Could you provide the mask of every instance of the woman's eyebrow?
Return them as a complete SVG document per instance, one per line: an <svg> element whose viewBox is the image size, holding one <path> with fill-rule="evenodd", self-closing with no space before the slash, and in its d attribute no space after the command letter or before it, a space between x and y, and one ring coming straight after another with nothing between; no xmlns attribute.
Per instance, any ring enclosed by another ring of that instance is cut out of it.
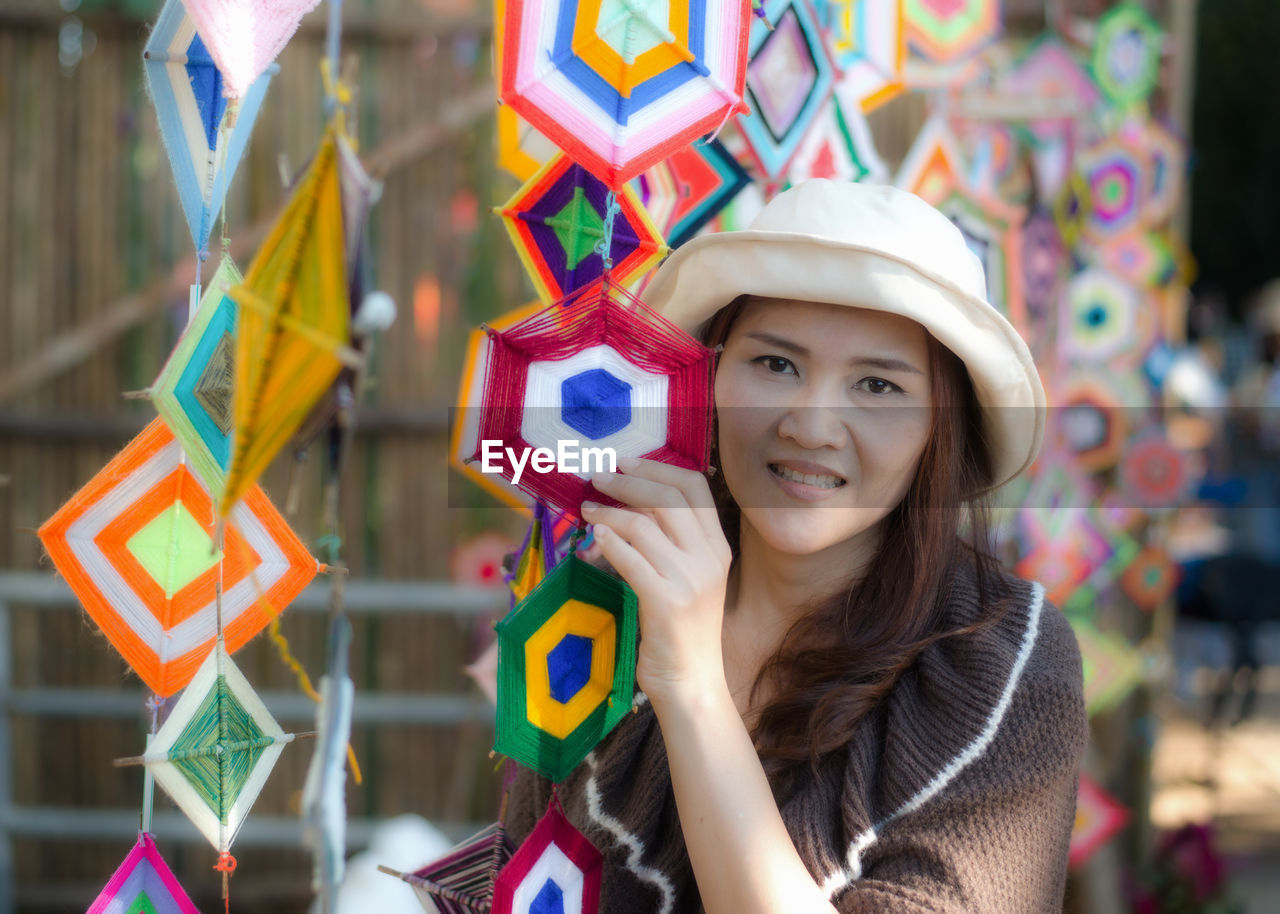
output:
<svg viewBox="0 0 1280 914"><path fill-rule="evenodd" d="M903 359L871 356L855 356L848 361L850 365L863 366L888 371L897 371L920 375L925 372ZM801 357L811 356L810 350L798 343L763 331L752 331L743 335L746 337Z"/></svg>

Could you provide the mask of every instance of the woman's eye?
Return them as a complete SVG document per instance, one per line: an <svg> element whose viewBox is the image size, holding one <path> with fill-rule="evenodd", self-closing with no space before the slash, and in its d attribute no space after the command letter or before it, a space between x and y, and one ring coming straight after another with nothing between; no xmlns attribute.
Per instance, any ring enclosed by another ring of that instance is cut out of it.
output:
<svg viewBox="0 0 1280 914"><path fill-rule="evenodd" d="M774 356L762 356L752 360L754 363L761 364L771 373L776 373L781 374L794 372L794 367L788 358Z"/></svg>
<svg viewBox="0 0 1280 914"><path fill-rule="evenodd" d="M895 384L884 379L871 377L862 379L854 386L873 394L885 394L893 392L902 392L902 388Z"/></svg>

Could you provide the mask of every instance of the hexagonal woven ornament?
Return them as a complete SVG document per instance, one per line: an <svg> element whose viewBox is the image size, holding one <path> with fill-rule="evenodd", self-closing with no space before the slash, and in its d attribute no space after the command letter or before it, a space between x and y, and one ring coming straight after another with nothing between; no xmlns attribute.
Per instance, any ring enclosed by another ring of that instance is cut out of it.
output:
<svg viewBox="0 0 1280 914"><path fill-rule="evenodd" d="M540 585L497 625L499 652L496 750L559 783L630 710L634 688L637 633L637 597L626 583L571 555L558 563Z"/></svg>
<svg viewBox="0 0 1280 914"><path fill-rule="evenodd" d="M604 292L585 293L563 305L555 305L502 332L490 330L484 389L471 464L492 475L500 475L531 495L577 519L584 498L615 506L618 502L595 490L588 480L592 472L613 469L607 458L644 457L703 472L707 466L710 439L712 351L620 289L613 289L623 302Z"/></svg>
<svg viewBox="0 0 1280 914"><path fill-rule="evenodd" d="M547 811L495 880L493 893L492 914L594 914L598 911L603 857L596 847L567 820L554 794Z"/></svg>

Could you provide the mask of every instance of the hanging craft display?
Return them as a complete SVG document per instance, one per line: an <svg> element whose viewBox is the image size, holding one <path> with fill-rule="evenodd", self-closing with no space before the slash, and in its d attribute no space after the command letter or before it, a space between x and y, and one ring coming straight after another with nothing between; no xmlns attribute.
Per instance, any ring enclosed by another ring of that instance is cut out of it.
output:
<svg viewBox="0 0 1280 914"><path fill-rule="evenodd" d="M557 151L557 147L543 134L518 115L509 106L499 105L497 112L497 162L499 166L522 182L529 180Z"/></svg>
<svg viewBox="0 0 1280 914"><path fill-rule="evenodd" d="M1120 466L1120 480L1122 491L1137 505L1150 509L1175 506L1190 489L1190 475L1185 456L1171 444L1164 435L1158 432L1150 432L1139 437L1129 445Z"/></svg>
<svg viewBox="0 0 1280 914"><path fill-rule="evenodd" d="M1167 222L1173 217L1182 197L1188 164L1187 141L1163 123L1155 120L1144 120L1129 127L1135 134L1133 141L1146 150L1150 164L1150 179L1148 183L1148 194L1140 218L1145 226L1157 226Z"/></svg>
<svg viewBox="0 0 1280 914"><path fill-rule="evenodd" d="M1099 362L1123 355L1139 361L1149 347L1154 323L1149 314L1144 314L1140 297L1132 287L1103 270L1089 267L1071 279L1064 294L1065 299L1060 312L1059 342L1066 357L1074 361L1083 360Z"/></svg>
<svg viewBox="0 0 1280 914"><path fill-rule="evenodd" d="M271 77L271 67L254 79L236 105L229 107L221 74L181 0L167 0L144 48L144 73L182 205L197 253L205 248L230 183L245 150Z"/></svg>
<svg viewBox="0 0 1280 914"><path fill-rule="evenodd" d="M1111 378L1099 377L1096 371L1073 374L1062 387L1058 415L1064 444L1082 469L1091 472L1099 472L1115 466L1120 459L1129 431L1126 409Z"/></svg>
<svg viewBox="0 0 1280 914"><path fill-rule="evenodd" d="M199 914L197 909L161 856L151 835L144 832L139 834L136 844L87 910L87 914Z"/></svg>
<svg viewBox="0 0 1280 914"><path fill-rule="evenodd" d="M494 823L455 847L442 857L412 872L400 873L385 867L378 867L382 871L396 876L412 887L424 910L431 914L487 914L493 909L495 880L512 856L514 848L501 823Z"/></svg>
<svg viewBox="0 0 1280 914"><path fill-rule="evenodd" d="M1091 69L1096 82L1109 104L1121 108L1127 108L1146 101L1157 82L1163 36L1163 32L1139 2L1125 0L1111 8L1099 18L1095 37Z"/></svg>
<svg viewBox="0 0 1280 914"><path fill-rule="evenodd" d="M514 556L510 573L506 577L512 596L512 608L531 594L557 563L556 547L551 511L539 502L535 502L532 520L524 541Z"/></svg>
<svg viewBox="0 0 1280 914"><path fill-rule="evenodd" d="M1102 244L1122 233L1140 227L1141 214L1148 201L1151 176L1151 164L1145 149L1119 135L1106 138L1081 150L1076 161L1089 197L1087 215L1083 222L1084 231L1093 240Z"/></svg>
<svg viewBox="0 0 1280 914"><path fill-rule="evenodd" d="M1096 256L1104 267L1127 282L1142 288L1152 288L1166 285L1176 279L1178 268L1175 252L1164 234L1153 231L1136 231L1123 234L1097 247Z"/></svg>
<svg viewBox="0 0 1280 914"><path fill-rule="evenodd" d="M746 171L718 140L690 144L677 151L664 163L672 175L677 191L677 197L665 231L671 248L678 247L692 238L733 200L752 181Z"/></svg>
<svg viewBox="0 0 1280 914"><path fill-rule="evenodd" d="M950 64L970 56L994 39L1001 30L1001 0L903 0L903 19L908 45L929 63Z"/></svg>
<svg viewBox="0 0 1280 914"><path fill-rule="evenodd" d="M989 301L999 310L1023 333L1027 333L1026 312L1022 288L1022 247L1021 226L1025 217L1025 211L994 196L978 195L957 187L934 205L958 227L968 246L982 263L986 278Z"/></svg>
<svg viewBox="0 0 1280 914"><path fill-rule="evenodd" d="M141 757L160 785L216 850L226 855L284 746L296 737L282 730L219 642L206 659Z"/></svg>
<svg viewBox="0 0 1280 914"><path fill-rule="evenodd" d="M507 0L503 25L505 40L501 61L500 92L503 101L614 191L686 143L713 131L744 108L742 98L750 8L740 0L675 0L603 5L582 0Z"/></svg>
<svg viewBox="0 0 1280 914"><path fill-rule="evenodd" d="M876 151L866 119L854 99L842 85L837 85L833 95L824 104L812 128L805 134L787 170L788 180L794 184L810 178L825 178L838 181L866 181L879 183L888 181L888 170Z"/></svg>
<svg viewBox="0 0 1280 914"><path fill-rule="evenodd" d="M850 103L858 106L865 114L895 97L903 90L902 73L905 50L905 35L903 24L902 0L883 0L874 4L862 0L827 0L819 6L820 16L834 63L839 73L839 85Z"/></svg>
<svg viewBox="0 0 1280 914"><path fill-rule="evenodd" d="M1148 545L1139 552L1120 578L1121 588L1137 607L1150 612L1172 596L1180 578L1179 568L1167 551L1158 545Z"/></svg>
<svg viewBox="0 0 1280 914"><path fill-rule="evenodd" d="M605 237L609 211L609 188L583 167L562 153L556 155L499 210L520 258L543 301L548 304L599 283L604 274L605 260L598 249ZM611 279L622 285L642 275L658 263L669 251L633 189L626 185L616 194L617 212L613 220L611 250Z"/></svg>
<svg viewBox="0 0 1280 914"><path fill-rule="evenodd" d="M1107 711L1116 706L1141 683L1143 672L1142 656L1128 644L1122 636L1113 633L1100 631L1093 623L1075 617L1072 622L1082 656L1086 711L1090 716Z"/></svg>
<svg viewBox="0 0 1280 914"><path fill-rule="evenodd" d="M564 305L554 305L507 331L491 331L477 441L484 444L470 456L485 470L500 473L523 491L577 518L583 499L619 504L589 484L608 448L616 458L642 457L704 472L709 463L712 351L621 290L614 290L621 300L604 292L581 296ZM519 454L530 460L535 448L552 453L552 466L515 466ZM562 442L579 442L572 457L562 456Z"/></svg>
<svg viewBox="0 0 1280 914"><path fill-rule="evenodd" d="M894 180L895 186L915 194L935 206L964 185L965 163L957 141L943 116L933 115L924 123L907 153Z"/></svg>
<svg viewBox="0 0 1280 914"><path fill-rule="evenodd" d="M498 624L498 692L496 750L552 780L560 782L631 709L634 688L637 630L637 597L626 583L572 555L559 562L533 592Z"/></svg>
<svg viewBox="0 0 1280 914"><path fill-rule="evenodd" d="M517 488L500 474L483 472L478 464L471 459L480 447L479 431L484 385L491 346L489 335L483 327L470 332L456 408L453 412L450 451L450 465L508 506L527 512L533 504L533 499ZM487 322L488 330L501 331L527 320L544 309L541 301L536 301Z"/></svg>
<svg viewBox="0 0 1280 914"><path fill-rule="evenodd" d="M1031 211L1022 227L1022 286L1031 326L1033 339L1042 339L1047 320L1057 302L1058 293L1066 278L1066 252L1055 221L1050 213L1040 207Z"/></svg>
<svg viewBox="0 0 1280 914"><path fill-rule="evenodd" d="M226 96L233 98L243 98L252 84L268 67L288 42L298 27L303 16L318 5L319 0L274 0L270 4L255 0L182 0L223 78Z"/></svg>
<svg viewBox="0 0 1280 914"><path fill-rule="evenodd" d="M655 164L632 180L630 184L658 232L663 237L668 236L671 217L679 200L680 192L669 164L671 159Z"/></svg>
<svg viewBox="0 0 1280 914"><path fill-rule="evenodd" d="M228 650L237 650L270 622L317 573L318 565L256 485L227 518L221 555L214 548L215 516L213 498L204 483L185 461L182 448L161 420L152 423L40 528L39 535L53 562L94 621L149 688L164 698L184 687L209 654L217 634L217 591L220 586L223 629Z"/></svg>
<svg viewBox="0 0 1280 914"><path fill-rule="evenodd" d="M597 914L603 866L603 856L565 817L554 794L547 811L498 876L494 886L492 914Z"/></svg>
<svg viewBox="0 0 1280 914"><path fill-rule="evenodd" d="M232 386L237 318L237 305L227 292L243 280L229 256L224 257L202 296L197 310L148 393L157 410L181 445L189 460L217 501L222 496L230 454L230 436L232 421Z"/></svg>
<svg viewBox="0 0 1280 914"><path fill-rule="evenodd" d="M1081 774L1079 787L1076 814L1071 835L1068 862L1072 869L1080 868L1102 846L1128 823L1130 812L1087 775Z"/></svg>
<svg viewBox="0 0 1280 914"><path fill-rule="evenodd" d="M739 118L736 125L749 148L749 153L764 177L772 181L781 180L804 135L816 121L824 103L833 90L836 74L820 29L806 0L766 0L762 6L773 29L761 21L753 22L750 33L750 59L746 76L747 98L752 110L750 116Z"/></svg>
<svg viewBox="0 0 1280 914"><path fill-rule="evenodd" d="M308 168L295 187L285 209L247 271L244 283L229 291L239 307L235 370L232 447L225 488L218 511L223 516L255 481L307 417L343 367L357 367L361 358L350 346L350 315L337 125L331 124Z"/></svg>

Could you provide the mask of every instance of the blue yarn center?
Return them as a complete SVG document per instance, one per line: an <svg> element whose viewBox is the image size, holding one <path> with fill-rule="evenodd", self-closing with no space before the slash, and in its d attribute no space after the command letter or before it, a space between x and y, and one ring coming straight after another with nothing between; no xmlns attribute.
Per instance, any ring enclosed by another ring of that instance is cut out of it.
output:
<svg viewBox="0 0 1280 914"><path fill-rule="evenodd" d="M566 705L590 680L593 645L591 639L578 635L568 634L547 654L547 660L551 695L558 702Z"/></svg>
<svg viewBox="0 0 1280 914"><path fill-rule="evenodd" d="M218 129L228 102L224 96L221 73L215 65L200 36L196 32L186 52L188 61L185 65L206 137L209 149L216 149Z"/></svg>
<svg viewBox="0 0 1280 914"><path fill-rule="evenodd" d="M631 385L617 378L606 370L596 368L584 371L565 379L561 386L562 418L566 424L589 439L598 440L624 428L630 421L631 406L630 397Z"/></svg>
<svg viewBox="0 0 1280 914"><path fill-rule="evenodd" d="M548 878L532 901L529 908L530 914L565 914L563 891L552 879Z"/></svg>

